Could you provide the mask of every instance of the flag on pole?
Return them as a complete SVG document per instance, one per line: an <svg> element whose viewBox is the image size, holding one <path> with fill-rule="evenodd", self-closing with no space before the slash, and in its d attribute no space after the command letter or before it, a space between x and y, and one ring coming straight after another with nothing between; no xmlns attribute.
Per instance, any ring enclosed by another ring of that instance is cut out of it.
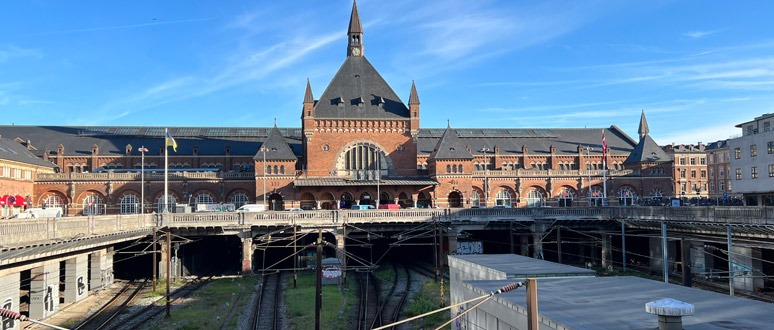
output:
<svg viewBox="0 0 774 330"><path fill-rule="evenodd" d="M602 157L605 158L606 154L607 145L606 144L605 133L603 129L602 136Z"/></svg>
<svg viewBox="0 0 774 330"><path fill-rule="evenodd" d="M168 133L166 133L166 146L172 146L174 151L176 152L177 144L174 138Z"/></svg>

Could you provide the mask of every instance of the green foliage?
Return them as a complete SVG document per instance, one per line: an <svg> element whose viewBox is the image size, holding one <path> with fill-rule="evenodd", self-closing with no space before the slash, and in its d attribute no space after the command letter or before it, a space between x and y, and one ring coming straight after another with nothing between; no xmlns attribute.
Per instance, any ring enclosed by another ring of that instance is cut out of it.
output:
<svg viewBox="0 0 774 330"><path fill-rule="evenodd" d="M440 284L433 281L426 281L422 286L420 290L411 297L411 301L405 312L409 317L423 314L434 310L440 308L441 297L440 296ZM423 328L427 328L434 329L449 319L449 311L445 311L427 316L423 318ZM449 299L449 287L448 282L444 282L444 306L448 306L450 302ZM418 330L419 326L415 323L414 328ZM451 329L448 325L445 329Z"/></svg>
<svg viewBox="0 0 774 330"><path fill-rule="evenodd" d="M315 273L300 273L297 280L297 288L293 290L293 279L291 275L286 277L287 288L284 293L285 302L287 307L287 315L291 322L290 329L314 329L315 291ZM350 276L347 287L342 287L342 292L339 291L337 286L330 285L322 287L322 309L320 315L322 329L348 329L350 311L357 303L356 285L352 284L355 278ZM342 311L342 302L346 295L346 304Z"/></svg>

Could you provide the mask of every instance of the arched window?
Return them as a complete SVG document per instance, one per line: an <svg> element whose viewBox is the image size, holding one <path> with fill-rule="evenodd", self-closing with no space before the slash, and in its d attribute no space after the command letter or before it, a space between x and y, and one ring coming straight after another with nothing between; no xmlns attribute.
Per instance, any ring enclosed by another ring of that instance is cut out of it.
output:
<svg viewBox="0 0 774 330"><path fill-rule="evenodd" d="M662 192L659 188L655 188L651 193L651 197L655 197L653 198L659 197L657 198L663 197L663 193Z"/></svg>
<svg viewBox="0 0 774 330"><path fill-rule="evenodd" d="M481 169L480 170L480 166L477 162L476 164L474 164L475 171L480 171Z"/></svg>
<svg viewBox="0 0 774 330"><path fill-rule="evenodd" d="M200 193L200 194L196 196L195 203L196 204L214 204L214 200L212 196L208 193Z"/></svg>
<svg viewBox="0 0 774 330"><path fill-rule="evenodd" d="M271 174L271 166L266 166L266 174Z"/></svg>
<svg viewBox="0 0 774 330"><path fill-rule="evenodd" d="M527 198L527 206L530 207L542 207L543 205L544 197L541 191L537 190L538 189L533 189L528 193Z"/></svg>
<svg viewBox="0 0 774 330"><path fill-rule="evenodd" d="M622 206L629 206L634 205L635 202L637 198L633 191L630 189L625 187L620 190L619 195L619 205Z"/></svg>
<svg viewBox="0 0 774 330"><path fill-rule="evenodd" d="M275 165L273 169L273 173L275 174L279 174L278 168L279 167Z"/></svg>
<svg viewBox="0 0 774 330"><path fill-rule="evenodd" d="M231 200L231 204L234 204L235 208L238 208L249 202L249 199L247 195L243 193L237 193L232 196Z"/></svg>
<svg viewBox="0 0 774 330"><path fill-rule="evenodd" d="M285 167L286 166L282 165L280 167L280 174L285 174Z"/></svg>
<svg viewBox="0 0 774 330"><path fill-rule="evenodd" d="M474 190L471 194L471 207L472 207L476 208L481 206L480 203L480 198L477 192L475 191Z"/></svg>
<svg viewBox="0 0 774 330"><path fill-rule="evenodd" d="M53 195L55 196L50 196L45 199L43 203L44 203L46 207L62 207L64 203L60 197Z"/></svg>
<svg viewBox="0 0 774 330"><path fill-rule="evenodd" d="M511 205L511 195L507 190L503 189L496 194L496 204L494 205L501 206L506 206L510 207Z"/></svg>
<svg viewBox="0 0 774 330"><path fill-rule="evenodd" d="M98 215L102 214L103 208L103 201L99 196L95 195L89 195L83 199L82 208L83 206L83 215Z"/></svg>
<svg viewBox="0 0 774 330"><path fill-rule="evenodd" d="M389 165L381 151L372 145L366 144L357 144L349 148L343 155L343 162L339 164L345 165L343 169L349 175L353 175L356 180L373 180L377 177L376 172L377 169L384 174Z"/></svg>
<svg viewBox="0 0 774 330"><path fill-rule="evenodd" d="M447 165L446 169L446 173L451 173L451 165Z"/></svg>
<svg viewBox="0 0 774 330"><path fill-rule="evenodd" d="M135 195L126 195L121 198L120 203L120 214L135 214L139 213L140 202L138 197Z"/></svg>
<svg viewBox="0 0 774 330"><path fill-rule="evenodd" d="M172 195L168 195L167 203L170 212L174 212L174 211L176 207L176 202L177 202L174 196ZM157 203L157 212L162 213L160 212L164 212L164 197L163 195L158 198Z"/></svg>
<svg viewBox="0 0 774 330"><path fill-rule="evenodd" d="M461 164L459 165L458 166L459 173L463 173L463 165Z"/></svg>
<svg viewBox="0 0 774 330"><path fill-rule="evenodd" d="M574 195L573 191L567 188L563 188L559 193L557 197L558 199L558 206L561 207L571 207L575 196Z"/></svg>
<svg viewBox="0 0 774 330"><path fill-rule="evenodd" d="M457 173L457 165L455 164L456 165L452 165L452 173Z"/></svg>

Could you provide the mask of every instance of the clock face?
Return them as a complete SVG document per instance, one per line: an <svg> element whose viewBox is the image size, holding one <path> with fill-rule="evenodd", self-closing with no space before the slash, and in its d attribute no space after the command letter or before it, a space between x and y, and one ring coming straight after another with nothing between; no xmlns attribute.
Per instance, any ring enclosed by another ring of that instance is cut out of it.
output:
<svg viewBox="0 0 774 330"><path fill-rule="evenodd" d="M360 49L358 48L352 48L351 53L355 56L359 56L360 54Z"/></svg>

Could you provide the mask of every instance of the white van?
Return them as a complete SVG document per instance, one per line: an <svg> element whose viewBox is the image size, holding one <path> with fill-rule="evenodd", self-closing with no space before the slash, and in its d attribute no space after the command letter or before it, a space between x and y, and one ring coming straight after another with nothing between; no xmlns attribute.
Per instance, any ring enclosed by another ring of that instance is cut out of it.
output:
<svg viewBox="0 0 774 330"><path fill-rule="evenodd" d="M263 204L246 204L235 210L238 212L262 212L266 210L265 205Z"/></svg>
<svg viewBox="0 0 774 330"><path fill-rule="evenodd" d="M21 213L12 216L8 219L14 219L37 218L45 218L62 217L63 212L61 207L49 207L44 209L42 208L32 208L28 209Z"/></svg>

